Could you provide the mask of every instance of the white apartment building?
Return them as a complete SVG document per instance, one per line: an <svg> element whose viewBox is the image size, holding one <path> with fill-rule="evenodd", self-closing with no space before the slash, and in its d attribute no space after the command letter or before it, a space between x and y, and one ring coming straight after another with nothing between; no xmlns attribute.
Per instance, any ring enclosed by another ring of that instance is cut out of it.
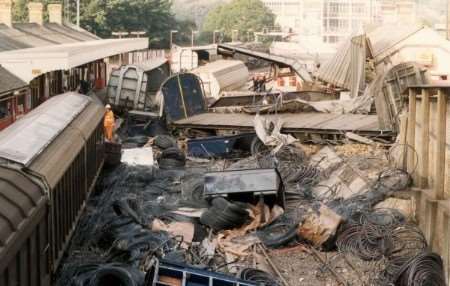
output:
<svg viewBox="0 0 450 286"><path fill-rule="evenodd" d="M343 40L353 34L361 31L365 24L369 24L375 21L377 13L377 0L324 0L323 5L323 14L322 33L323 41L331 44L335 44Z"/></svg>
<svg viewBox="0 0 450 286"><path fill-rule="evenodd" d="M336 44L346 38L360 31L368 24L414 24L417 18L416 0L261 0L276 16L276 21L283 31L292 31L298 34L299 40L304 39L312 39L321 38L325 43Z"/></svg>
<svg viewBox="0 0 450 286"><path fill-rule="evenodd" d="M280 26L283 31L289 31L298 32L302 29L304 2L304 0L262 0L266 7L267 7L275 14L276 18L276 23Z"/></svg>
<svg viewBox="0 0 450 286"><path fill-rule="evenodd" d="M379 6L379 18L381 24L414 24L417 19L417 6L416 1L412 0L381 0Z"/></svg>
<svg viewBox="0 0 450 286"><path fill-rule="evenodd" d="M300 33L302 37L313 37L322 38L322 33L323 11L323 4L324 0L303 0L304 4L303 15L302 23L303 23Z"/></svg>

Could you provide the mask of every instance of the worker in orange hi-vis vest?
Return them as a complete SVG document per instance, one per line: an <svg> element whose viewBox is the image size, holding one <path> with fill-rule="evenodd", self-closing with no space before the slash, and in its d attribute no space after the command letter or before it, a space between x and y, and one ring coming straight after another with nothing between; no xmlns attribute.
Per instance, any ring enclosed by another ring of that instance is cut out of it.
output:
<svg viewBox="0 0 450 286"><path fill-rule="evenodd" d="M113 136L115 125L115 121L114 114L111 108L111 105L107 104L106 107L106 111L104 117L104 131L105 137L108 141L113 142L114 139Z"/></svg>

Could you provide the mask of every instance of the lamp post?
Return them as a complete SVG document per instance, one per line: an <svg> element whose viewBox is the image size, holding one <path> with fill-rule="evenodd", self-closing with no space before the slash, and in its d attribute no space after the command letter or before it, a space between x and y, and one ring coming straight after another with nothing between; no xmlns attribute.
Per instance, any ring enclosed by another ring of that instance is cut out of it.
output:
<svg viewBox="0 0 450 286"><path fill-rule="evenodd" d="M191 33L191 47L194 47L194 38L195 34L199 33L197 32L199 31L192 30Z"/></svg>
<svg viewBox="0 0 450 286"><path fill-rule="evenodd" d="M170 33L170 50L172 50L173 40L173 34L178 33L178 31L176 30L171 30Z"/></svg>
<svg viewBox="0 0 450 286"><path fill-rule="evenodd" d="M80 29L80 0L77 0L76 3L77 14L76 19L77 28Z"/></svg>
<svg viewBox="0 0 450 286"><path fill-rule="evenodd" d="M235 29L236 30L232 30L232 42L235 42L235 38L239 37L238 36L239 31Z"/></svg>
<svg viewBox="0 0 450 286"><path fill-rule="evenodd" d="M216 40L217 42L216 38L216 34L220 33L222 31L218 30L215 30L213 33L213 44L216 44Z"/></svg>

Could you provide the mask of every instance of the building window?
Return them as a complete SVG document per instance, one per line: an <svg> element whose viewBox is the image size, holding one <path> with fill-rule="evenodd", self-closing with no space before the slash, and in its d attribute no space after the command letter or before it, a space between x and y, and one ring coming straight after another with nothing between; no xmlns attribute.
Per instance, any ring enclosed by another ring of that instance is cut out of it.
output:
<svg viewBox="0 0 450 286"><path fill-rule="evenodd" d="M11 109L10 101L8 100L2 100L4 101L0 101L0 119L3 119L10 116L11 114L11 112L10 107Z"/></svg>
<svg viewBox="0 0 450 286"><path fill-rule="evenodd" d="M21 114L23 114L25 112L26 108L25 94L19 94L17 97L17 111Z"/></svg>

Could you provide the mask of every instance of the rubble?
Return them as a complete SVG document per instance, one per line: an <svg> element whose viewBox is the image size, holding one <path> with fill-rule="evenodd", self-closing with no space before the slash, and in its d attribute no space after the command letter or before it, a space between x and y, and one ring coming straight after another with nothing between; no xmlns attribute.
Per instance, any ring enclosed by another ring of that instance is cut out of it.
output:
<svg viewBox="0 0 450 286"><path fill-rule="evenodd" d="M361 157L385 154L372 145L355 145L351 147L325 147L315 154L307 155L300 144L284 144L277 150L272 148L228 164L220 160L187 161L171 137L158 137L149 141L156 148L159 167L123 164L105 175L100 186L106 190L98 194L89 202L87 214L82 218L71 248L70 261L63 268L59 285L66 285L69 276L77 277L72 281L92 281L112 271L121 277L128 271L134 285L143 285L142 276L154 272L156 265L175 263L181 267L179 271L190 271L190 266L213 270L205 275L217 276L219 272L235 275L248 282L272 283L262 285L298 285L311 280L311 272L294 281L280 259L295 253L304 257L293 264L302 263L308 256L315 268L315 281L322 275L329 281L359 285L363 281L368 285L380 281L393 283L398 280L407 285L410 278L419 275L440 279L442 264L434 254L422 253L428 245L420 231L410 224L408 213L394 208L397 204L389 204L389 199L395 192L407 189L411 179L408 173L395 169L386 168L387 164L362 165L354 159L357 154ZM262 171L266 168L278 168L282 187L267 188L260 180L251 184L245 183L245 176L230 177L225 174L248 174L248 168ZM256 194L266 192L285 196L286 204L277 204L277 199L261 201ZM349 168L363 179L356 190L354 181L343 180L343 173ZM159 281L180 286L179 278L163 275ZM421 261L430 261L430 270L417 275ZM94 260L97 266L87 267L84 262L75 259L81 252L86 261ZM208 179L209 173L222 177L220 187ZM184 162L176 166L164 163L165 158ZM344 185L356 191L347 194L338 187ZM343 264L328 261L333 253ZM248 191L256 192L249 201L244 195ZM368 271L370 263L376 263L377 267ZM219 195L236 194L225 199ZM368 152L349 150L362 148ZM400 258L405 256L404 264L400 264ZM215 192L214 200L208 197ZM355 278L363 272L363 277ZM395 269L390 266L399 264Z"/></svg>
<svg viewBox="0 0 450 286"><path fill-rule="evenodd" d="M117 275L114 280L126 285L140 286L155 285L211 285L211 281L219 281L225 285L401 285L445 285L442 259L430 251L424 235L414 223L412 200L397 195L410 192L414 174L405 170L399 161L403 154L414 149L404 144L392 145L396 130L378 123L380 118L372 114L374 98L370 88L365 91L353 88L350 99L336 98L340 91L336 89L329 95L324 88L318 94L246 91L229 98L221 98L209 106L204 97L201 83L193 73L174 74L162 85L158 99L162 114L157 118L133 112L131 116L140 118L125 121L119 133L124 149L121 165L104 172L97 192L87 204L87 212L81 219L57 285L90 285L105 275ZM257 53L257 57L286 62L301 78L304 72L293 61Z"/></svg>

